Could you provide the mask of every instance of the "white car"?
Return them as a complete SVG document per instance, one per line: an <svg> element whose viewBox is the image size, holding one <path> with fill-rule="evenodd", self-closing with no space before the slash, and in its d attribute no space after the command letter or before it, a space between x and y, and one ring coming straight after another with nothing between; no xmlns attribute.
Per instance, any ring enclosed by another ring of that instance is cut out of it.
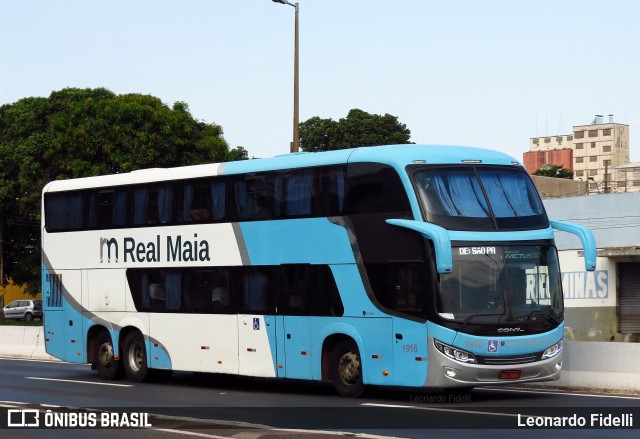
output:
<svg viewBox="0 0 640 439"><path fill-rule="evenodd" d="M42 300L16 300L13 301L3 308L4 317L7 319L23 319L27 321L31 321L35 318L42 318L43 313L42 308Z"/></svg>

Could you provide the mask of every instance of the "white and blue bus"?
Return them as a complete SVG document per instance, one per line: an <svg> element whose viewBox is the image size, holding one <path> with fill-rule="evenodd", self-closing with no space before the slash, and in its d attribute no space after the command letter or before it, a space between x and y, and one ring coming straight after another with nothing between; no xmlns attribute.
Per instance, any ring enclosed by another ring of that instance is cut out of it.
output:
<svg viewBox="0 0 640 439"><path fill-rule="evenodd" d="M550 221L532 182L519 162L504 154L484 149L448 146L394 145L315 153L290 154L273 158L165 169L149 169L129 173L50 182L43 190L42 235L43 294L47 353L67 362L91 363L102 378L113 379L125 374L133 382L174 370L281 378L332 381L340 395L358 396L366 385L457 388L558 379L563 361L563 297L553 228L577 234L583 241L586 269L595 268L595 245L591 231L574 224Z"/></svg>

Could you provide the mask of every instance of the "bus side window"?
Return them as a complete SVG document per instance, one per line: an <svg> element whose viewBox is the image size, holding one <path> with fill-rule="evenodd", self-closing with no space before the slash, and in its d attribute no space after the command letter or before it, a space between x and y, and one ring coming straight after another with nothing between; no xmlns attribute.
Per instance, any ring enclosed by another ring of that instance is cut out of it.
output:
<svg viewBox="0 0 640 439"><path fill-rule="evenodd" d="M266 220L279 218L281 214L282 182L282 175L278 173L265 173L267 174L239 176L235 179L233 188L234 190L234 200L236 208L235 214L237 219L242 220Z"/></svg>
<svg viewBox="0 0 640 439"><path fill-rule="evenodd" d="M81 192L75 192L73 193L59 193L47 194L45 199L47 208L46 217L46 223L48 231L68 230L81 229L83 221L83 197Z"/></svg>
<svg viewBox="0 0 640 439"><path fill-rule="evenodd" d="M126 225L127 217L127 191L124 189L111 189L107 190L101 190L98 194L98 225L103 228L114 227L121 227Z"/></svg>
<svg viewBox="0 0 640 439"><path fill-rule="evenodd" d="M133 225L142 225L165 224L171 223L173 215L173 190L171 186L167 185L162 185L157 187L138 187L133 190Z"/></svg>
<svg viewBox="0 0 640 439"><path fill-rule="evenodd" d="M349 165L347 183L347 214L363 214L411 212L409 200L406 191L398 174L393 167L376 163L354 163Z"/></svg>
<svg viewBox="0 0 640 439"><path fill-rule="evenodd" d="M285 216L289 217L306 216L311 215L312 211L312 205L313 195L312 191L313 187L314 173L312 169L306 169L288 173L284 179Z"/></svg>

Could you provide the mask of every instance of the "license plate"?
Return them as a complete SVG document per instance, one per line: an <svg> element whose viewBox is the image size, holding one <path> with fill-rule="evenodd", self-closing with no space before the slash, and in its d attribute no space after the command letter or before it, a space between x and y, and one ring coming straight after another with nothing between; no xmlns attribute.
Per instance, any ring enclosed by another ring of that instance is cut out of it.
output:
<svg viewBox="0 0 640 439"><path fill-rule="evenodd" d="M499 374L499 379L504 380L516 380L521 378L521 370L501 370Z"/></svg>

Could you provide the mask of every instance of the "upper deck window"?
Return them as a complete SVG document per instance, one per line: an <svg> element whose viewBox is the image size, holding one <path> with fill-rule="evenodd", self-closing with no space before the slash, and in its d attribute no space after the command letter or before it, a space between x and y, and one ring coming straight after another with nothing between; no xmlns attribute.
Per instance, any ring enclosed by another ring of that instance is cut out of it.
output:
<svg viewBox="0 0 640 439"><path fill-rule="evenodd" d="M421 202L426 220L451 230L523 229L548 227L548 221L535 188L524 171L517 169L491 166L487 167L422 167L411 173Z"/></svg>

